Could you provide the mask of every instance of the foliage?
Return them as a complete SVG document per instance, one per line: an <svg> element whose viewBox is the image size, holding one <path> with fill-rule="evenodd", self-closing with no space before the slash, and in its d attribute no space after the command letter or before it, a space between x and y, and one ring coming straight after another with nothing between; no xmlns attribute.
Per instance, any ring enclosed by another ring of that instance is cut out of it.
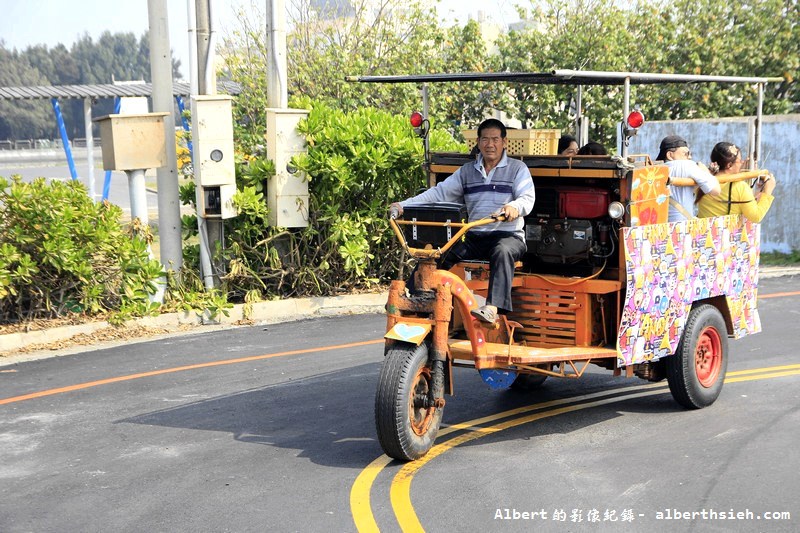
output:
<svg viewBox="0 0 800 533"><path fill-rule="evenodd" d="M92 315L114 310L130 315L142 315L157 310L158 304L150 303L150 296L156 291L155 282L162 274L159 262L150 259L148 245L143 237L127 233L120 224L121 209L110 204L93 202L80 182L55 182L48 184L42 177L26 184L17 176L10 181L0 177L0 312L0 321L4 322L61 316L69 312L83 313Z"/></svg>
<svg viewBox="0 0 800 533"><path fill-rule="evenodd" d="M531 1L533 10L526 29L501 35L493 69L513 71L543 71L558 68L610 71L654 72L743 76L783 76L784 82L769 84L764 105L764 113L783 113L797 108L799 98L795 80L800 62L800 8L798 2L775 0L741 2L734 8L711 0L639 1L622 4L613 0ZM756 106L757 94L753 87L743 86L675 84L633 87L631 104L640 106L649 120L661 120L729 116L752 114ZM500 106L529 127L570 128L575 95L573 88L509 87L506 91L506 105ZM621 120L620 89L585 86L583 96L584 110L591 122L590 138L614 146L616 123Z"/></svg>
<svg viewBox="0 0 800 533"><path fill-rule="evenodd" d="M798 266L800 263L800 250L794 250L790 253L774 252L760 252L760 264L763 266Z"/></svg>
<svg viewBox="0 0 800 533"><path fill-rule="evenodd" d="M294 98L307 98L346 111L374 107L405 115L421 108L420 88L411 84L356 83L346 80L346 76L425 73L453 71L484 71L489 67L489 55L477 24L473 20L464 27L443 28L436 20L434 8L420 0L413 0L400 10L392 0L358 0L349 3L352 9L343 11L339 4L292 0L289 6L289 25L292 29L288 36L288 92ZM254 4L239 13L239 28L223 39L225 66L224 75L240 83L243 91L237 99L235 113L237 139L244 143L244 152L251 148L260 156L263 152L263 139L253 132L263 131L264 109L268 103L266 58L270 52L264 37L263 4ZM495 102L479 83L466 86L448 84L431 91L429 116L434 129L444 129L454 134L464 127L477 125Z"/></svg>
<svg viewBox="0 0 800 533"><path fill-rule="evenodd" d="M262 298L332 294L364 287L387 280L395 274L399 253L388 230L386 210L389 203L409 196L425 182L422 167L422 144L405 118L374 109L364 109L349 113L305 100L294 104L312 107L308 117L298 129L308 142L308 153L296 157L294 162L300 172L308 176L310 199L308 228L294 229L269 227L264 191L274 173L273 166L262 158L240 158L237 167L238 191L233 199L241 211L238 217L226 221L227 249L220 252L227 267L223 285L230 298L252 302ZM441 150L456 150L465 148L445 133L438 132L431 136L431 147ZM184 259L187 265L197 265L198 246L188 246ZM194 199L193 184L182 188L182 199L190 201ZM188 216L184 226L188 235L195 234L196 220Z"/></svg>
<svg viewBox="0 0 800 533"><path fill-rule="evenodd" d="M47 102L21 101L15 102L0 100L0 139L41 137L47 131L52 121L52 113ZM46 81L41 74L23 57L16 51L9 51L0 45L0 72L0 86L11 86L44 85Z"/></svg>
<svg viewBox="0 0 800 533"><path fill-rule="evenodd" d="M150 81L149 35L147 31L138 38L132 32L112 33L106 30L96 42L87 34L83 35L68 49L61 43L50 49L45 45L32 45L20 51L6 49L4 43L0 40L0 86L66 85L73 84L108 84L114 81ZM52 138L58 136L48 101L21 102L8 102L0 101L0 138L24 139L37 138ZM85 129L82 99L72 99L61 104L68 133L71 138L85 136ZM113 113L114 99L100 99L95 103L94 116ZM180 61L173 60L173 76L180 79Z"/></svg>

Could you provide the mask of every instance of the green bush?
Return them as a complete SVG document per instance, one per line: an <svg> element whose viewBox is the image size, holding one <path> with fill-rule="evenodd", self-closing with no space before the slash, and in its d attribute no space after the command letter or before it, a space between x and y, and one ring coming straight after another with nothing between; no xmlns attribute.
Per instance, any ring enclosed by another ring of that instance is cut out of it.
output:
<svg viewBox="0 0 800 533"><path fill-rule="evenodd" d="M240 216L226 221L227 249L221 252L228 269L223 286L233 300L251 302L259 299L295 296L331 295L363 288L391 279L396 273L400 253L388 224L388 204L411 195L425 183L422 142L414 133L406 118L375 109L365 109L349 113L306 101L299 104L310 109L309 117L298 126L308 143L308 153L295 158L294 163L309 179L309 227L298 229L269 227L264 191L275 171L271 163L257 155L264 147L239 144L238 148L249 155L239 155L237 167L237 193L234 199L240 210ZM433 131L430 146L436 150L465 150L448 133ZM185 260L195 262L198 249L185 246ZM194 201L193 184L182 189L182 199ZM185 230L191 234L196 233L196 218L185 219ZM264 138L251 133L250 138Z"/></svg>
<svg viewBox="0 0 800 533"><path fill-rule="evenodd" d="M120 225L121 209L106 202L96 203L90 199L84 186L76 181L47 183L42 177L26 184L17 176L9 180L0 177L0 323L59 317L72 313L95 315L114 311L121 317L148 314L158 309L159 304L150 302L149 296L156 292L155 281L163 274L160 264L149 257L148 244L143 237L131 234Z"/></svg>

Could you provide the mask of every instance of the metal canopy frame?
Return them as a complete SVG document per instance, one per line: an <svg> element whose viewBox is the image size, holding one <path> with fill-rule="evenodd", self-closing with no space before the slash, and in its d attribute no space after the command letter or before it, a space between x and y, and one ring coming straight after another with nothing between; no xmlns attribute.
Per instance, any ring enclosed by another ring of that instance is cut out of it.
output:
<svg viewBox="0 0 800 533"><path fill-rule="evenodd" d="M346 81L353 81L371 83L434 83L457 82L513 82L549 85L601 85L652 84L707 83L763 83L784 81L779 77L750 77L649 73L571 70L567 69L560 69L547 72L523 72L451 73L374 76L348 76Z"/></svg>
<svg viewBox="0 0 800 533"><path fill-rule="evenodd" d="M347 76L346 81L369 83L418 83L423 84L424 105L427 109L427 83L470 82L500 82L548 85L577 86L579 99L584 85L608 86L624 86L623 111L621 125L630 112L630 85L641 85L708 83L758 84L758 100L753 138L754 143L750 150L752 157L750 163L751 169L755 169L760 155L762 112L765 84L772 82L783 82L783 77L753 77L624 72L558 69L545 72L489 72L421 74L413 75L359 76ZM627 157L627 142L620 138L619 142L622 157ZM582 114L579 108L577 112L578 134L580 140Z"/></svg>

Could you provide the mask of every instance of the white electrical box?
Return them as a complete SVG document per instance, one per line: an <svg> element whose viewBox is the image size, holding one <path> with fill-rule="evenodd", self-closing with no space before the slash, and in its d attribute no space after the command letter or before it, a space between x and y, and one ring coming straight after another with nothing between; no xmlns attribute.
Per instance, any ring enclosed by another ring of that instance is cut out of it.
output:
<svg viewBox="0 0 800 533"><path fill-rule="evenodd" d="M309 111L297 109L272 109L266 109L267 117L267 157L275 163L276 174L267 181L267 201L269 212L268 218L270 225L284 227L307 227L309 198L307 176L292 167L290 162L293 156L307 152L305 139L297 130L298 122L307 117Z"/></svg>
<svg viewBox="0 0 800 533"><path fill-rule="evenodd" d="M215 186L235 184L235 172L233 138L232 98L228 95L198 95L192 97L192 141L195 178L199 186Z"/></svg>
<svg viewBox="0 0 800 533"><path fill-rule="evenodd" d="M206 218L218 218L225 219L234 217L238 214L232 200L236 190L233 134L232 97L228 95L197 95L192 97L191 113L192 117L192 140L193 162L196 185L199 189L198 198L199 203L198 210L200 216Z"/></svg>

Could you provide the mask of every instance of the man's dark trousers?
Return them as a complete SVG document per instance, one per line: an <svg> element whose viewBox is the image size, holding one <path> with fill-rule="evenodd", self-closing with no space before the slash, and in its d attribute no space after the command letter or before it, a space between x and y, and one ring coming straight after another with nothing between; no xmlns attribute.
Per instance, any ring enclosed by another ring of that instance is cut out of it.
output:
<svg viewBox="0 0 800 533"><path fill-rule="evenodd" d="M465 240L458 242L440 261L439 269L448 270L458 262L466 260L490 260L490 274L487 298L487 304L512 312L511 289L513 279L515 262L521 260L527 249L525 242L516 234L509 232L492 231L482 232L470 231L466 236Z"/></svg>

